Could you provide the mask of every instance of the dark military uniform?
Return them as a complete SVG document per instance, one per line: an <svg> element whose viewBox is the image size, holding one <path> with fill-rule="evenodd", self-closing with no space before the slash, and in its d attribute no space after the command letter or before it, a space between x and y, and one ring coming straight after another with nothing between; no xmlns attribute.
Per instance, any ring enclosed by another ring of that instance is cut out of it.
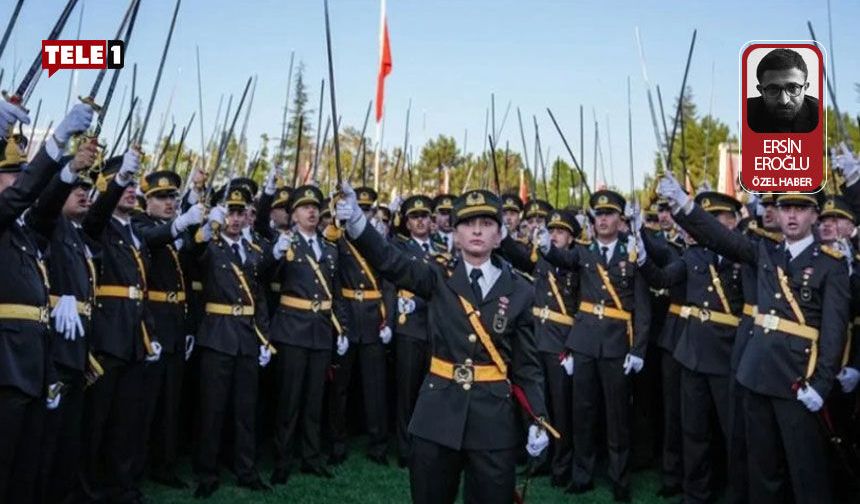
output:
<svg viewBox="0 0 860 504"><path fill-rule="evenodd" d="M687 300L679 315L688 321L674 351L674 357L683 367L681 374L681 405L683 436L684 486L685 502L710 502L714 500L712 462L718 446L713 439L718 439L711 426L711 420L716 413L723 439L729 438L729 390L732 377L730 365L733 344L742 311L743 297L741 282L741 265L719 256L702 245L693 245L686 250L681 258L659 269L653 261L646 261L640 271L653 287L664 288L680 283L686 283ZM740 203L728 196L712 192L702 192L695 198L706 211L716 214L723 212L736 213L740 208Z"/></svg>
<svg viewBox="0 0 860 504"><path fill-rule="evenodd" d="M577 273L556 267L539 255L534 255L531 246L508 237L502 241L501 250L514 266L534 276L535 303L531 310L535 320L535 336L540 354L551 416L562 437L554 444L551 461L552 485L564 486L570 478L573 453L572 378L568 376L559 362L568 355L565 343L574 321L574 317L579 305L579 278ZM566 211L554 211L549 220L548 227L568 230L574 238L579 236L581 229L573 214Z"/></svg>
<svg viewBox="0 0 860 504"><path fill-rule="evenodd" d="M650 308L648 286L638 270L632 251L627 249L627 235L619 235L608 264L598 241L586 246L578 244L571 250L552 248L546 257L550 263L579 272L581 303L566 345L574 354L573 397L574 439L574 456L571 491L580 492L592 487L596 456L597 428L600 397L605 404L609 459L609 475L618 498L629 494L630 415L630 377L624 375L623 366L627 354L644 359L650 320ZM624 198L610 191L598 191L592 195L591 207L596 211L612 211L620 214L625 205Z"/></svg>
<svg viewBox="0 0 860 504"><path fill-rule="evenodd" d="M500 276L480 300L469 278L466 262L459 262L450 274L425 261L414 260L380 237L371 226L366 226L354 243L376 269L397 285L427 300L430 325L431 364L430 372L421 387L409 429L414 439L410 473L413 501L420 503L454 503L461 473L465 471L464 502L498 503L511 502L514 490L516 454L523 441L511 385L521 388L536 416L545 417L542 375L533 330L534 289L505 263L493 262ZM471 191L458 199L453 213L461 219L491 213L500 222L498 199L487 191Z"/></svg>
<svg viewBox="0 0 860 504"><path fill-rule="evenodd" d="M786 243L775 247L753 242L739 234L727 230L697 206L688 215L678 215L677 221L701 243L728 258L752 265L757 269L757 309L753 335L746 346L739 365L737 379L744 388L744 408L750 472L749 502L784 502L789 480L795 502L831 502L824 441L815 416L796 397L798 386L812 386L822 398L827 397L833 384L843 350L849 313L849 292L846 268L840 255L813 240L797 257L788 257ZM791 194L778 197L777 204L815 205L814 195Z"/></svg>
<svg viewBox="0 0 860 504"><path fill-rule="evenodd" d="M85 454L84 471L87 490L90 494L120 501L137 499L140 495L134 471L140 444L147 441L141 436L144 392L144 359L153 352L152 344L158 337L150 331L151 321L147 316L144 301L150 252L140 234L133 229L130 217L123 221L113 212L126 189L117 183L115 176L122 163L122 157L115 157L105 163L96 186L102 192L93 204L83 222L83 230L101 245L101 256L98 262L98 281L92 331L88 336L92 352L104 370L104 375L87 390L84 437Z"/></svg>
<svg viewBox="0 0 860 504"><path fill-rule="evenodd" d="M232 418L226 419L233 430L233 467L240 484L253 487L261 484L256 469L255 431L260 345L270 345L265 337L268 327L268 318L259 286L261 272L266 270L271 262L271 255L250 244L240 236L228 243L226 236L222 235L197 244L198 259L203 269L204 284L203 297L205 314L197 336L200 363L199 392L200 433L195 466L199 482L198 493L202 495L210 494L218 485L217 463L228 404L232 404ZM227 208L245 208L252 198L246 187L231 187L225 199ZM197 237L205 232L201 229Z"/></svg>
<svg viewBox="0 0 860 504"><path fill-rule="evenodd" d="M24 211L33 204L61 165L49 156L45 149L41 149L27 169L20 175L15 183L0 193L0 258L4 267L0 292L0 393L0 502L26 502L33 499L40 454L38 444L45 405L44 400L48 386L57 381L50 354L49 307L48 279L43 257L32 229L17 220ZM6 154L0 168L8 172L22 171L23 159L15 166L10 165L11 158L9 149L17 148L15 142L11 141L4 146Z"/></svg>
<svg viewBox="0 0 860 504"><path fill-rule="evenodd" d="M348 328L349 347L346 354L334 358L334 384L330 394L329 411L329 424L332 438L331 459L334 464L342 462L346 456L347 424L347 399L351 384L355 383L353 368L357 361L361 373L362 399L366 427L369 438L367 454L375 462L384 463L387 450L388 425L385 347L379 336L382 328L388 326L393 332L393 307L384 290L383 280L372 268L370 259L360 252L345 238L337 241L341 294L346 301L348 320L344 325ZM367 209L376 198L376 193L370 188L357 188L359 205Z"/></svg>
<svg viewBox="0 0 860 504"><path fill-rule="evenodd" d="M456 196L449 194L440 194L433 199L433 212L434 216L440 214L450 215L453 208L454 201ZM453 232L445 232L438 228L437 231L431 234L431 241L440 246L444 247L447 253L454 253Z"/></svg>
<svg viewBox="0 0 860 504"><path fill-rule="evenodd" d="M320 432L326 374L330 363L334 338L344 330L341 321L345 319L344 304L340 294L337 248L323 239L319 232L306 237L298 230L292 234L291 245L278 260L278 277L274 278L280 286L279 305L271 320L271 339L278 351L275 364L278 395L275 423L275 470L271 483L285 483L289 473L291 460L296 444L300 446L301 460L305 468L320 473L324 471ZM303 186L294 190L289 205L291 209L310 204L319 207L323 198L321 192L314 186ZM316 253L310 241L315 241L320 253Z"/></svg>

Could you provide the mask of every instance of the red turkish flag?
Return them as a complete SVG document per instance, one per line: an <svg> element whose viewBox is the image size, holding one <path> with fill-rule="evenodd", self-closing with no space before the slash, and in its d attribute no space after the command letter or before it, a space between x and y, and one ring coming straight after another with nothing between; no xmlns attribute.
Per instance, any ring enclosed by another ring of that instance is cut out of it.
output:
<svg viewBox="0 0 860 504"><path fill-rule="evenodd" d="M376 97L376 123L380 122L382 118L384 107L384 87L385 79L391 72L393 64L390 47L388 26L387 25L387 18L385 10L385 0L382 1L380 32L380 63L377 80Z"/></svg>

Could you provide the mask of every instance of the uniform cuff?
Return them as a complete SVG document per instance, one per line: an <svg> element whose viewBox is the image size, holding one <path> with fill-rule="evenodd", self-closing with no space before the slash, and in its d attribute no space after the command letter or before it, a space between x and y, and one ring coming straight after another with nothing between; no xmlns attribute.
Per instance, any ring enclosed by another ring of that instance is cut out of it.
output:
<svg viewBox="0 0 860 504"><path fill-rule="evenodd" d="M60 180L64 183L69 184L73 184L78 178L78 174L70 169L70 164L66 164L62 169L60 173Z"/></svg>

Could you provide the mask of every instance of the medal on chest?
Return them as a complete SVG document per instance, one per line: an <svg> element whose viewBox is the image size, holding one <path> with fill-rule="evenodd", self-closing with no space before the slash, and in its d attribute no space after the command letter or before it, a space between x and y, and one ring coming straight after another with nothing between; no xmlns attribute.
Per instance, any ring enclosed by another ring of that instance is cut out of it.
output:
<svg viewBox="0 0 860 504"><path fill-rule="evenodd" d="M498 310L494 316L493 321L493 330L498 334L504 333L508 320L506 315L509 305L509 299L505 296L499 297L498 306Z"/></svg>

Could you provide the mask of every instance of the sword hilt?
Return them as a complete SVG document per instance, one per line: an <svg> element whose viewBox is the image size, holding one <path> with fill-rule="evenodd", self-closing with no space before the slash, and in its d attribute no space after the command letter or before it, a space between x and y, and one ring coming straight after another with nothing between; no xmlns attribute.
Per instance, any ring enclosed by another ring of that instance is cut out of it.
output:
<svg viewBox="0 0 860 504"><path fill-rule="evenodd" d="M102 106L96 103L93 97L88 96L84 97L79 96L79 100L83 103L89 105L96 113L101 112Z"/></svg>
<svg viewBox="0 0 860 504"><path fill-rule="evenodd" d="M8 102L13 104L17 106L25 112L29 114L29 110L23 104L23 100L21 96L17 94L10 94L6 91L2 91L0 93L4 99Z"/></svg>

